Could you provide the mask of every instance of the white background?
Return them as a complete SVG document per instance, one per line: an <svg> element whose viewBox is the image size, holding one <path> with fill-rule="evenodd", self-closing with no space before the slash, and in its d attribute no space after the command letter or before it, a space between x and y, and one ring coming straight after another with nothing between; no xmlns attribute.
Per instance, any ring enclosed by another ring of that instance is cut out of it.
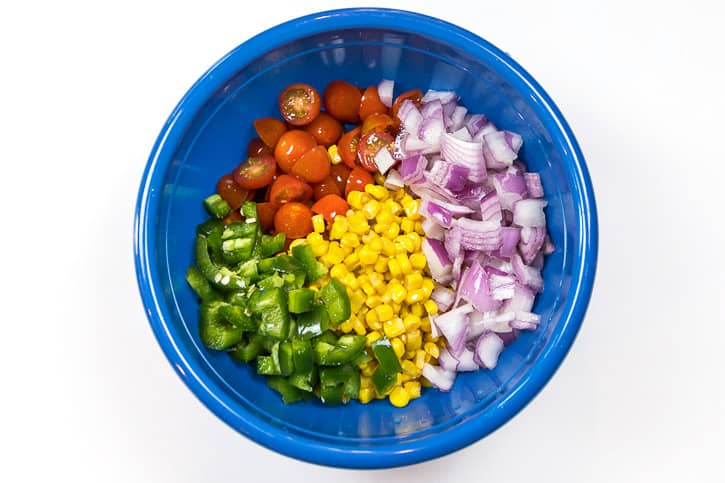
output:
<svg viewBox="0 0 725 483"><path fill-rule="evenodd" d="M498 1L372 2L368 4L417 10L456 23L492 41L525 66L558 103L578 137L594 180L600 219L600 256L596 285L586 320L571 353L551 382L525 410L496 433L457 453L435 461L392 471L342 471L299 462L266 450L231 430L210 413L177 378L154 340L141 306L133 270L132 217L139 182L149 151L168 114L187 89L217 59L250 36L285 20L314 11L347 6L341 1L254 2L125 2L5 2L0 9L0 179L3 222L0 258L2 341L0 349L0 481L153 482L309 481L322 482L484 481L497 482L725 481L720 446L724 441L723 340L725 267L723 116L725 109L724 16L716 1L656 2Z"/></svg>

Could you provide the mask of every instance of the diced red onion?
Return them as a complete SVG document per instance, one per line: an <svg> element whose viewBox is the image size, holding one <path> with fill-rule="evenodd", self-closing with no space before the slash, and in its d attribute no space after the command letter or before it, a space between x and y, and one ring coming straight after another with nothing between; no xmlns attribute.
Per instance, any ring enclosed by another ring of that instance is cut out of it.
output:
<svg viewBox="0 0 725 483"><path fill-rule="evenodd" d="M458 226L454 225L453 227L445 232L444 245L446 251L449 257L454 259L460 255L461 251L462 230Z"/></svg>
<svg viewBox="0 0 725 483"><path fill-rule="evenodd" d="M453 304L455 297L455 292L449 288L442 286L437 286L432 292L430 298L436 303L438 307L440 312L444 312L448 311Z"/></svg>
<svg viewBox="0 0 725 483"><path fill-rule="evenodd" d="M544 255L548 255L552 254L555 250L555 247L549 236L547 235L544 242L543 251Z"/></svg>
<svg viewBox="0 0 725 483"><path fill-rule="evenodd" d="M495 273L491 273L489 276L489 285L491 296L493 299L501 301L512 298L514 294L514 286L515 280L513 276Z"/></svg>
<svg viewBox="0 0 725 483"><path fill-rule="evenodd" d="M520 330L535 330L540 322L541 317L537 314L529 312L522 312L520 311L515 313L515 317L510 324L512 328Z"/></svg>
<svg viewBox="0 0 725 483"><path fill-rule="evenodd" d="M441 391L446 392L450 390L455 380L457 372L451 371L446 371L438 366L433 366L427 363L425 363L422 370L422 375L435 387Z"/></svg>
<svg viewBox="0 0 725 483"><path fill-rule="evenodd" d="M534 198L544 198L544 192L539 173L525 172L523 176L525 180L527 190L529 197Z"/></svg>
<svg viewBox="0 0 725 483"><path fill-rule="evenodd" d="M445 348L440 350L438 358L438 365L443 369L447 371L455 371L458 369L458 365L459 361Z"/></svg>
<svg viewBox="0 0 725 483"><path fill-rule="evenodd" d="M451 163L469 168L469 180L479 183L487 177L482 148L482 143L464 141L456 138L450 134L444 133L441 138L440 142L442 155L445 160Z"/></svg>
<svg viewBox="0 0 725 483"><path fill-rule="evenodd" d="M458 97L454 91L444 91L428 90L424 95L422 99L422 103L425 104L435 100L437 100L442 104L446 104L450 102L457 102Z"/></svg>
<svg viewBox="0 0 725 483"><path fill-rule="evenodd" d="M478 131L474 133L472 137L474 141L478 141L481 142L487 134L498 132L497 127L491 122L489 121L483 125Z"/></svg>
<svg viewBox="0 0 725 483"><path fill-rule="evenodd" d="M458 283L456 297L471 303L476 310L482 312L495 310L500 307L501 302L493 298L490 290L489 277L478 261L474 261L469 267L464 270Z"/></svg>
<svg viewBox="0 0 725 483"><path fill-rule="evenodd" d="M427 260L430 273L434 280L439 283L444 284L449 283L452 279L452 263L442 243L437 239L425 238L421 245L421 249Z"/></svg>
<svg viewBox="0 0 725 483"><path fill-rule="evenodd" d="M445 237L445 231L442 226L441 226L432 219L426 217L421 224L426 237L438 240L443 241Z"/></svg>
<svg viewBox="0 0 725 483"><path fill-rule="evenodd" d="M487 168L493 169L502 169L511 165L517 157L519 149L522 143L522 138L517 134L506 131L497 131L483 135L483 153Z"/></svg>
<svg viewBox="0 0 725 483"><path fill-rule="evenodd" d="M467 135L468 140L471 140L471 135L469 131L464 127L464 120L467 112L467 108L457 105L450 116L451 122L450 131L457 131L461 129L466 129L465 131Z"/></svg>
<svg viewBox="0 0 725 483"><path fill-rule="evenodd" d="M393 158L388 149L382 146L378 151L374 157L374 162L378 170L382 174L386 174L387 172L396 162Z"/></svg>
<svg viewBox="0 0 725 483"><path fill-rule="evenodd" d="M545 200L537 199L526 199L515 202L514 206L513 215L513 223L522 227L546 227L546 221L543 209L547 206L547 202Z"/></svg>
<svg viewBox="0 0 725 483"><path fill-rule="evenodd" d="M500 247L501 243L501 226L499 222L493 221L479 221L466 218L458 218L454 220L453 225L461 230L461 247L466 249L486 251L490 252Z"/></svg>
<svg viewBox="0 0 725 483"><path fill-rule="evenodd" d="M454 355L460 354L465 346L466 338L466 333L469 322L469 318L468 314L473 311L473 305L467 304L451 310L443 314L431 317L432 321L437 327L446 340L449 351Z"/></svg>
<svg viewBox="0 0 725 483"><path fill-rule="evenodd" d="M410 99L406 99L401 104L398 111L397 116L400 119L402 127L409 133L418 134L420 125L423 120L423 116L415 105Z"/></svg>
<svg viewBox="0 0 725 483"><path fill-rule="evenodd" d="M424 170L428 160L422 155L415 155L410 157L403 159L399 168L399 172L403 181L407 184L417 183L424 180Z"/></svg>
<svg viewBox="0 0 725 483"><path fill-rule="evenodd" d="M452 275L455 281L460 280L461 270L463 265L464 259L464 254L460 253L459 255L454 258L452 265Z"/></svg>
<svg viewBox="0 0 725 483"><path fill-rule="evenodd" d="M492 182L499 198L502 209L513 211L514 204L518 201L527 197L526 183L523 176L513 168L509 168L506 172L494 174Z"/></svg>
<svg viewBox="0 0 725 483"><path fill-rule="evenodd" d="M540 292L543 288L543 279L539 270L536 269L525 264L522 258L516 253L512 258L512 265L517 278L520 282L536 292Z"/></svg>
<svg viewBox="0 0 725 483"><path fill-rule="evenodd" d="M513 297L505 301L501 307L501 312L531 312L535 299L535 293L529 288L518 281L514 285L514 290Z"/></svg>
<svg viewBox="0 0 725 483"><path fill-rule="evenodd" d="M505 312L501 311L474 312L469 315L469 326L467 334L467 340L471 341L478 338L482 334L487 331L492 331L498 333L507 333L512 331L510 324L515 318L515 312Z"/></svg>
<svg viewBox="0 0 725 483"><path fill-rule="evenodd" d="M481 202L480 209L482 221L494 221L500 224L502 219L502 214L501 207L496 191L492 191L486 195Z"/></svg>
<svg viewBox="0 0 725 483"><path fill-rule="evenodd" d="M381 101L386 107L391 108L393 100L394 84L393 80L382 79L379 84L377 88L379 97Z"/></svg>
<svg viewBox="0 0 725 483"><path fill-rule="evenodd" d="M544 243L546 235L546 229L543 227L535 227L525 226L521 228L520 235L519 250L525 263L530 265L534 260L542 247Z"/></svg>
<svg viewBox="0 0 725 483"><path fill-rule="evenodd" d="M475 355L474 351L466 347L464 347L461 353L455 356L452 353L451 355L457 362L455 371L460 372L466 372L475 371L479 369L479 365L475 361Z"/></svg>
<svg viewBox="0 0 725 483"><path fill-rule="evenodd" d="M384 183L384 187L392 191L396 191L404 187L404 182L398 171L392 168L388 173L386 179Z"/></svg>
<svg viewBox="0 0 725 483"><path fill-rule="evenodd" d="M501 227L501 245L498 251L499 251L500 256L509 258L515 253L520 237L520 229L517 227L509 227Z"/></svg>
<svg viewBox="0 0 725 483"><path fill-rule="evenodd" d="M497 366L499 356L504 347L503 340L496 334L492 332L484 332L479 338L475 347L475 361L482 367L493 369Z"/></svg>
<svg viewBox="0 0 725 483"><path fill-rule="evenodd" d="M486 116L482 114L474 114L470 115L466 115L463 125L467 128L471 136L475 135L478 132L488 123Z"/></svg>
<svg viewBox="0 0 725 483"><path fill-rule="evenodd" d="M436 100L423 105L421 112L423 119L419 126L418 137L430 146L425 152L437 152L440 148L440 141L441 135L445 132L445 128L443 118L443 110L440 102Z"/></svg>
<svg viewBox="0 0 725 483"><path fill-rule="evenodd" d="M451 212L435 202L426 199L421 202L419 209L419 213L427 218L431 218L444 228L450 228L453 220L453 216Z"/></svg>
<svg viewBox="0 0 725 483"><path fill-rule="evenodd" d="M451 135L452 136L460 140L470 142L472 141L472 137L470 135L468 131L465 127L463 127L459 129L450 133Z"/></svg>

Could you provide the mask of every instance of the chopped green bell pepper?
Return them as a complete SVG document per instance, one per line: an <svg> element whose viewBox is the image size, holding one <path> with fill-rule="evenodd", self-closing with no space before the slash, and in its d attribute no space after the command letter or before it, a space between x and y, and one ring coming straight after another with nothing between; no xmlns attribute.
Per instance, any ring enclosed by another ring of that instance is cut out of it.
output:
<svg viewBox="0 0 725 483"><path fill-rule="evenodd" d="M221 298L220 294L214 289L206 278L195 266L192 266L187 270L186 277L187 282L203 302L208 302L218 300Z"/></svg>
<svg viewBox="0 0 725 483"><path fill-rule="evenodd" d="M387 394L395 385L397 381L397 374L391 374L387 373L378 366L373 374L372 379L373 384L375 388L377 395L381 397Z"/></svg>
<svg viewBox="0 0 725 483"><path fill-rule="evenodd" d="M318 336L327 331L329 323L329 318L326 310L323 306L315 305L311 311L300 314L297 317L297 334L301 337L307 339ZM336 340L333 335L333 341L337 341Z"/></svg>
<svg viewBox="0 0 725 483"><path fill-rule="evenodd" d="M259 256L264 258L265 257L269 257L275 254L284 248L284 244L286 238L284 233L279 233L273 236L263 234L259 242Z"/></svg>
<svg viewBox="0 0 725 483"><path fill-rule="evenodd" d="M314 368L314 361L312 349L312 346L309 340L301 339L292 339L291 344L292 356L294 368L294 372L297 373L307 374Z"/></svg>
<svg viewBox="0 0 725 483"><path fill-rule="evenodd" d="M322 341L316 341L314 347L314 352L315 362L321 365L328 366L337 366L349 363L356 359L364 350L366 338L363 336L347 334L342 336L333 344Z"/></svg>
<svg viewBox="0 0 725 483"><path fill-rule="evenodd" d="M214 194L204 199L204 205L209 214L216 218L220 219L223 218L230 213L231 209L230 205L218 194Z"/></svg>
<svg viewBox="0 0 725 483"><path fill-rule="evenodd" d="M292 256L301 263L305 270L308 280L314 281L327 274L328 272L327 268L321 263L317 261L311 246L305 243L292 247Z"/></svg>
<svg viewBox="0 0 725 483"><path fill-rule="evenodd" d="M250 362L262 353L263 348L262 343L262 337L257 334L252 334L248 341L242 340L228 352L233 359L245 362Z"/></svg>
<svg viewBox="0 0 725 483"><path fill-rule="evenodd" d="M345 288L339 280L332 278L330 282L321 289L319 293L321 299L326 307L330 320L334 325L345 321L350 318L351 312L349 297Z"/></svg>
<svg viewBox="0 0 725 483"><path fill-rule="evenodd" d="M258 332L259 334L273 337L279 340L287 338L289 331L290 320L285 293L281 288L274 288L269 290L258 290L252 293L249 302L249 308L253 314L259 318L260 322Z"/></svg>
<svg viewBox="0 0 725 483"><path fill-rule="evenodd" d="M314 308L315 292L311 289L305 288L296 289L290 290L288 294L288 308L290 313L299 314L306 312L308 312Z"/></svg>
<svg viewBox="0 0 725 483"><path fill-rule="evenodd" d="M257 325L252 317L248 315L243 307L236 305L226 304L219 307L219 313L221 317L229 323L246 332L253 332L257 330Z"/></svg>
<svg viewBox="0 0 725 483"><path fill-rule="evenodd" d="M291 384L285 377L273 377L267 377L267 385L281 394L283 402L286 404L291 404L297 402L303 398L303 392L299 389Z"/></svg>
<svg viewBox="0 0 725 483"><path fill-rule="evenodd" d="M291 256L287 255L278 255L272 258L271 269L278 272L287 273L294 273L300 271L304 271L304 268L301 263Z"/></svg>
<svg viewBox="0 0 725 483"><path fill-rule="evenodd" d="M201 302L199 310L199 332L201 340L206 347L217 350L224 350L233 346L242 340L243 334L243 330L223 318L220 312L220 308L227 305L223 302Z"/></svg>
<svg viewBox="0 0 725 483"><path fill-rule="evenodd" d="M387 337L383 337L376 340L371 344L371 348L375 357L379 363L379 367L386 373L391 374L398 374L402 369L399 360L393 349L389 339Z"/></svg>

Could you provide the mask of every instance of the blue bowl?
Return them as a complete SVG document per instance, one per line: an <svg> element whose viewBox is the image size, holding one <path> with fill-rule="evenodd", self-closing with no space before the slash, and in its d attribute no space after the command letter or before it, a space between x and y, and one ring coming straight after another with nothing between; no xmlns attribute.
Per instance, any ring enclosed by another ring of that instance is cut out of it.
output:
<svg viewBox="0 0 725 483"><path fill-rule="evenodd" d="M141 182L135 221L135 255L138 283L150 323L161 347L180 377L203 403L230 426L260 444L284 454L311 462L339 467L378 468L405 465L445 455L482 438L509 420L540 391L565 357L579 329L592 290L597 254L597 224L593 191L582 155L572 132L551 99L528 73L499 49L474 34L440 20L408 12L380 9L352 9L326 12L299 18L268 30L237 47L203 75L178 104L157 139ZM495 370L461 374L449 393L428 389L405 408L394 408L386 401L327 408L315 401L286 406L249 366L238 364L225 354L204 349L197 334L198 303L183 277L191 262L195 226L206 218L200 201L214 190L217 179L237 164L254 134L252 119L277 115L275 99L282 88L293 82L307 82L322 90L329 81L342 78L361 86L376 84L382 77L396 80L396 94L412 88L455 89L471 112L485 113L497 126L522 134L524 141L522 156L531 170L540 172L548 199L547 218L556 251L547 259L544 271L545 290L537 299L535 310L543 316L538 330L524 334L504 352Z"/></svg>

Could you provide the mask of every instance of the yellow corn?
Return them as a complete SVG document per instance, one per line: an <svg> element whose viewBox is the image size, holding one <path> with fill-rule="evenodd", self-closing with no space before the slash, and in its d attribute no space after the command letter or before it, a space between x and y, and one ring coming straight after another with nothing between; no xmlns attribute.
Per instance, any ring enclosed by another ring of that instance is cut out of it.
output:
<svg viewBox="0 0 725 483"><path fill-rule="evenodd" d="M358 399L360 403L365 404L369 403L375 396L375 392L374 388L369 387L365 387L360 389L358 393Z"/></svg>
<svg viewBox="0 0 725 483"><path fill-rule="evenodd" d="M426 342L424 345L424 349L431 357L438 358L440 354L440 350L438 346L435 344L431 342Z"/></svg>
<svg viewBox="0 0 725 483"><path fill-rule="evenodd" d="M374 270L379 273L383 274L387 274L388 264L388 258L384 256L379 256L376 261L374 265Z"/></svg>
<svg viewBox="0 0 725 483"><path fill-rule="evenodd" d="M353 324L351 320L349 318L348 320L339 324L339 327L342 332L347 333L351 332Z"/></svg>
<svg viewBox="0 0 725 483"><path fill-rule="evenodd" d="M433 300L429 300L424 303L424 307L428 315L433 315L437 314L439 309L438 308L437 304Z"/></svg>
<svg viewBox="0 0 725 483"><path fill-rule="evenodd" d="M424 317L425 313L423 306L421 303L414 303L411 307L410 309L412 314L413 314L419 317ZM421 297L424 297L425 295L422 291L422 289L418 291Z"/></svg>
<svg viewBox="0 0 725 483"><path fill-rule="evenodd" d="M408 394L410 399L414 399L421 396L421 383L417 381L407 381L403 386Z"/></svg>
<svg viewBox="0 0 725 483"><path fill-rule="evenodd" d="M421 318L413 314L408 314L403 317L403 320L406 332L410 332L417 329L421 328Z"/></svg>
<svg viewBox="0 0 725 483"><path fill-rule="evenodd" d="M415 361L415 365L421 370L422 370L426 361L426 352L422 350L418 350L417 352L416 350Z"/></svg>
<svg viewBox="0 0 725 483"><path fill-rule="evenodd" d="M393 349L396 355L399 359L404 355L405 351L405 345L403 341L399 338L397 337L393 337L390 342Z"/></svg>
<svg viewBox="0 0 725 483"><path fill-rule="evenodd" d="M407 293L406 289L399 282L394 284L392 282L390 285L391 297L393 301L398 304L402 303L406 299Z"/></svg>
<svg viewBox="0 0 725 483"><path fill-rule="evenodd" d="M349 231L350 227L347 218L344 216L337 215L335 218L329 231L329 236L330 240L341 239L342 235Z"/></svg>
<svg viewBox="0 0 725 483"><path fill-rule="evenodd" d="M398 235L400 231L400 227L398 223L394 222L390 224L388 228L384 230L383 235L385 237L391 240L395 239Z"/></svg>
<svg viewBox="0 0 725 483"><path fill-rule="evenodd" d="M357 235L351 232L348 232L343 234L340 238L340 245L344 247L356 248L356 247L360 246L360 241Z"/></svg>
<svg viewBox="0 0 725 483"><path fill-rule="evenodd" d="M325 223L324 218L322 215L318 214L312 217L313 229L315 233L323 233L325 230Z"/></svg>
<svg viewBox="0 0 725 483"><path fill-rule="evenodd" d="M400 269L403 274L408 274L412 272L412 266L406 254L402 253L396 255L396 259L400 265Z"/></svg>
<svg viewBox="0 0 725 483"><path fill-rule="evenodd" d="M378 254L376 253L367 246L362 246L359 251L358 256L359 254L360 263L364 265L373 265L377 262Z"/></svg>
<svg viewBox="0 0 725 483"><path fill-rule="evenodd" d="M417 252L413 253L409 256L409 260L413 268L418 270L422 270L426 267L427 263L425 256L421 253Z"/></svg>
<svg viewBox="0 0 725 483"><path fill-rule="evenodd" d="M365 192L369 194L369 195L377 200L381 201L386 199L389 197L389 193L387 189L382 186L375 185L371 184L367 184L365 188Z"/></svg>
<svg viewBox="0 0 725 483"><path fill-rule="evenodd" d="M398 318L394 318L383 322L384 330L386 336L391 339L405 333L405 327L402 319Z"/></svg>
<svg viewBox="0 0 725 483"><path fill-rule="evenodd" d="M414 232L415 228L415 222L409 218L406 218L400 222L400 227L403 232L407 234Z"/></svg>
<svg viewBox="0 0 725 483"><path fill-rule="evenodd" d="M381 333L375 330L373 330L366 335L366 345L369 346L374 342L382 337ZM367 312L370 313L372 312Z"/></svg>
<svg viewBox="0 0 725 483"><path fill-rule="evenodd" d="M330 160L331 164L336 165L341 163L342 159L339 153L338 147L335 143L328 148L328 156Z"/></svg>
<svg viewBox="0 0 725 483"><path fill-rule="evenodd" d="M406 333L406 339L405 350L410 351L420 349L422 345L422 335L420 329L415 329Z"/></svg>
<svg viewBox="0 0 725 483"><path fill-rule="evenodd" d="M345 276L349 273L345 265L341 264L336 264L329 270L330 277L335 278L342 280L343 280Z"/></svg>
<svg viewBox="0 0 725 483"><path fill-rule="evenodd" d="M413 377L419 376L421 372L417 367L414 362L408 360L404 360L401 364L402 370L407 374Z"/></svg>
<svg viewBox="0 0 725 483"><path fill-rule="evenodd" d="M418 272L413 272L405 275L405 281L406 289L410 291L410 290L414 290L422 288L423 284L423 276Z"/></svg>
<svg viewBox="0 0 725 483"><path fill-rule="evenodd" d="M404 407L409 403L410 399L410 394L402 387L398 386L390 393L389 398L390 402L393 406L400 407Z"/></svg>
<svg viewBox="0 0 725 483"><path fill-rule="evenodd" d="M366 335L367 331L367 328L366 328L364 323L357 318L356 318L350 320L353 320L352 327L356 334L361 336Z"/></svg>
<svg viewBox="0 0 725 483"><path fill-rule="evenodd" d="M384 322L393 318L394 314L393 308L387 304L383 304L376 307L377 316L379 320Z"/></svg>

